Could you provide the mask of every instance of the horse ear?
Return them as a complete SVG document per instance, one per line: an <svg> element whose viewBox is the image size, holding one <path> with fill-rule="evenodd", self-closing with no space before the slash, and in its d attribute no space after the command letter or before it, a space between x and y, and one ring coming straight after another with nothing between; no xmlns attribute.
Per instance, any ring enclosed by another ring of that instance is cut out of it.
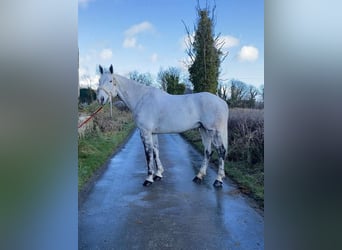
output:
<svg viewBox="0 0 342 250"><path fill-rule="evenodd" d="M103 69L101 65L99 65L99 70L102 75L103 73Z"/></svg>
<svg viewBox="0 0 342 250"><path fill-rule="evenodd" d="M112 63L109 68L111 74L113 74L113 68Z"/></svg>

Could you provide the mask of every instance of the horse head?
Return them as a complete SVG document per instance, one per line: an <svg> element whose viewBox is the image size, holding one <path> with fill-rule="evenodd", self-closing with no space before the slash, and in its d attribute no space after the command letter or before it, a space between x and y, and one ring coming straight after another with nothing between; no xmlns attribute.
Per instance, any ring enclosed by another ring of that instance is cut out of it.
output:
<svg viewBox="0 0 342 250"><path fill-rule="evenodd" d="M97 90L97 101L102 105L106 104L109 101L113 98L117 96L117 83L114 77L113 72L113 67L114 66L110 65L109 70L104 70L100 64L99 66L99 70L101 75L99 81L99 86Z"/></svg>

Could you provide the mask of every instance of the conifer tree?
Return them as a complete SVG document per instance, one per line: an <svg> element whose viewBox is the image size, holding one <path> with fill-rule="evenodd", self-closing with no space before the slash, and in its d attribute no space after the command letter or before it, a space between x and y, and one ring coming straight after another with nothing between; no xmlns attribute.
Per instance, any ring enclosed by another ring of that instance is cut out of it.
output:
<svg viewBox="0 0 342 250"><path fill-rule="evenodd" d="M189 78L194 87L194 92L209 92L216 94L217 91L220 66L221 62L225 59L227 53L222 52L222 48L225 43L219 39L219 35L215 37L214 30L214 17L215 6L211 13L208 6L202 10L198 5L197 9L198 17L197 24L195 27L193 42L189 30L185 25L188 36L188 45L187 54L189 55L191 62L188 68L189 74Z"/></svg>

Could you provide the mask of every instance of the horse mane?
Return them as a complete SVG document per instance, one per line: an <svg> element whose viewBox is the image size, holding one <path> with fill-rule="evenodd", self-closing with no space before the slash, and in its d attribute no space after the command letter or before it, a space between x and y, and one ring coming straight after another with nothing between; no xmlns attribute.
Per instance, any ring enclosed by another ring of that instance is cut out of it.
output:
<svg viewBox="0 0 342 250"><path fill-rule="evenodd" d="M118 93L121 100L125 102L126 106L127 106L133 111L136 104L137 103L127 103L128 100L135 101L133 102L138 102L144 95L149 93L149 94L157 92L167 94L166 92L158 88L152 86L148 86L140 83L136 81L117 74L114 74L114 81L118 82L119 89L121 89L122 93Z"/></svg>
<svg viewBox="0 0 342 250"><path fill-rule="evenodd" d="M138 81L131 79L128 78L117 74L114 74L115 79L118 81L118 77L120 79L119 82L121 82L123 84L127 84L127 82L132 84L137 88L141 89L142 90L148 90L152 89L164 92L166 92L158 88L153 86L149 86L138 82Z"/></svg>

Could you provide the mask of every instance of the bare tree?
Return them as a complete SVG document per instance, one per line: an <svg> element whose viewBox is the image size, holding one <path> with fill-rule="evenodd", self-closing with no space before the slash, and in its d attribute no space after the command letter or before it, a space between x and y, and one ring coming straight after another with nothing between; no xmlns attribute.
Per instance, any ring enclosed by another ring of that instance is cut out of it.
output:
<svg viewBox="0 0 342 250"><path fill-rule="evenodd" d="M256 102L256 97L259 93L258 89L254 86L253 85L249 85L248 88L248 104L249 108L255 108Z"/></svg>
<svg viewBox="0 0 342 250"><path fill-rule="evenodd" d="M153 84L153 80L151 74L149 73L140 73L137 71L131 71L133 72L129 72L129 78L138 82L145 85L150 86Z"/></svg>
<svg viewBox="0 0 342 250"><path fill-rule="evenodd" d="M217 95L221 98L226 101L228 100L228 96L229 88L228 84L223 82L219 82L217 91Z"/></svg>

